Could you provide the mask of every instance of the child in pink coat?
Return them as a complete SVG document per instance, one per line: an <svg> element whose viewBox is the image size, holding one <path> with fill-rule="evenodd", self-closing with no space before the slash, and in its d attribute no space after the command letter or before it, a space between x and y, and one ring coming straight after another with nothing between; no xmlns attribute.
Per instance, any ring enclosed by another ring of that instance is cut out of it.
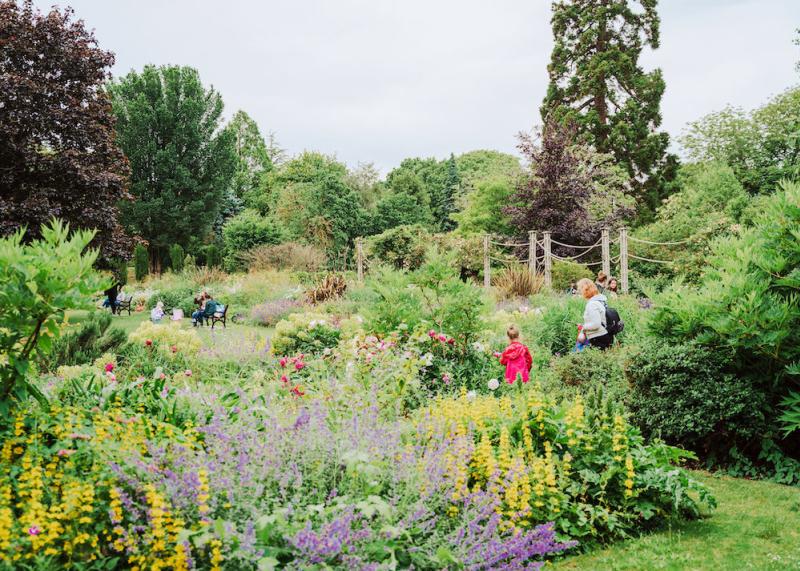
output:
<svg viewBox="0 0 800 571"><path fill-rule="evenodd" d="M519 341L520 333L516 326L513 325L508 328L507 333L510 343L500 356L500 363L506 366L505 377L506 381L511 385L519 376L524 384L529 381L530 371L532 367L532 357L528 347L523 344Z"/></svg>

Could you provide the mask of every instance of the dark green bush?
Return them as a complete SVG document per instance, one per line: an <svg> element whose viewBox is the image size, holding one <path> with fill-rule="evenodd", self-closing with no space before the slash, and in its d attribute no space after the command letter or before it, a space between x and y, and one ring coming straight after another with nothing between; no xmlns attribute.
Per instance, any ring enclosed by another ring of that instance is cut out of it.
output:
<svg viewBox="0 0 800 571"><path fill-rule="evenodd" d="M134 260L135 276L137 281L143 280L149 272L149 255L146 247L140 244L137 244L134 250Z"/></svg>
<svg viewBox="0 0 800 571"><path fill-rule="evenodd" d="M748 448L750 443L759 439L767 428L765 417L768 411L768 405L763 392L753 387L752 383L727 372L731 365L732 352L724 349L711 349L695 343L678 344L652 339L626 365L625 374L631 386L630 407L634 419L646 437L659 437L670 443L702 453L711 462L725 460L732 447Z"/></svg>
<svg viewBox="0 0 800 571"><path fill-rule="evenodd" d="M181 272L184 268L184 264L185 252L183 248L180 244L173 244L169 249L169 254L171 266L172 270L177 273Z"/></svg>
<svg viewBox="0 0 800 571"><path fill-rule="evenodd" d="M221 266L222 262L222 257L219 248L214 244L210 244L203 249L205 265L210 268L217 267Z"/></svg>
<svg viewBox="0 0 800 571"><path fill-rule="evenodd" d="M225 246L225 268L230 271L242 268L241 255L254 247L262 245L277 244L281 242L283 235L282 230L274 220L263 216L254 210L246 210L227 221L223 229L223 238Z"/></svg>
<svg viewBox="0 0 800 571"><path fill-rule="evenodd" d="M111 314L103 311L95 311L89 315L85 321L69 329L53 343L52 351L40 361L43 370L52 371L63 365L79 365L92 362L107 352L114 352L127 341L127 335L123 330L110 327L112 322Z"/></svg>
<svg viewBox="0 0 800 571"><path fill-rule="evenodd" d="M422 225L405 225L393 228L370 238L367 242L367 252L371 260L386 264L396 269L415 270L423 264L431 236Z"/></svg>

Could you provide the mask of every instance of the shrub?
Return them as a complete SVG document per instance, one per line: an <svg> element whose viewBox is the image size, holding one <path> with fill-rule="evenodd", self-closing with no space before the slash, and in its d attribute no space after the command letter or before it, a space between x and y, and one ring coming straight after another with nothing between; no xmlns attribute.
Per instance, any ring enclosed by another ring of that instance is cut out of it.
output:
<svg viewBox="0 0 800 571"><path fill-rule="evenodd" d="M42 359L43 369L49 371L54 371L59 367L65 365L79 365L91 362L107 352L113 352L127 341L127 335L123 330L111 327L112 317L110 313L97 311L91 313L85 321L67 329L65 333L54 342L50 353Z"/></svg>
<svg viewBox="0 0 800 571"><path fill-rule="evenodd" d="M141 244L137 244L134 249L134 267L136 280L141 281L149 274L149 255L146 247Z"/></svg>
<svg viewBox="0 0 800 571"><path fill-rule="evenodd" d="M780 404L791 391L797 389L797 379L790 374L793 364L800 362L800 343L795 342L800 324L800 242L797 238L797 229L800 225L800 183L785 183L779 191L762 203L764 209L755 218L753 227L744 229L739 235L716 240L712 244L699 288L690 288L677 283L656 298L657 305L652 320L653 334L675 343L694 340L713 351L721 347L731 350L730 371L740 378L751 381L751 393L757 405L767 404L759 411L766 415L768 430L754 439L747 448L753 457L762 453L761 446L774 441L791 456L800 453L797 441L780 439Z"/></svg>
<svg viewBox="0 0 800 571"><path fill-rule="evenodd" d="M214 268L219 267L222 263L222 257L219 249L214 243L205 247L203 251L205 260L205 266L209 268Z"/></svg>
<svg viewBox="0 0 800 571"><path fill-rule="evenodd" d="M193 269L197 267L196 257L187 253L183 261L183 269L184 271Z"/></svg>
<svg viewBox="0 0 800 571"><path fill-rule="evenodd" d="M455 233L433 234L431 243L440 251L449 253L451 257L451 262L462 280L470 278L476 279L482 277L483 271L483 237L479 235L469 236L463 236Z"/></svg>
<svg viewBox="0 0 800 571"><path fill-rule="evenodd" d="M332 323L332 316L315 313L293 313L277 324L275 334L272 339L272 350L275 355L288 356L304 353L311 354L320 354L326 349L332 349L338 344L341 332L339 328Z"/></svg>
<svg viewBox="0 0 800 571"><path fill-rule="evenodd" d="M500 272L494 280L494 284L497 289L504 298L517 298L522 297L526 298L540 292L544 284L544 280L542 274L534 274L525 266L515 264L505 268Z"/></svg>
<svg viewBox="0 0 800 571"><path fill-rule="evenodd" d="M183 271L184 266L184 262L185 252L183 248L180 244L173 244L169 249L169 254L171 266L172 270L176 273Z"/></svg>
<svg viewBox="0 0 800 571"><path fill-rule="evenodd" d="M128 281L128 264L127 260L121 259L116 261L114 271L115 276L121 286L127 285Z"/></svg>
<svg viewBox="0 0 800 571"><path fill-rule="evenodd" d="M635 534L663 523L672 515L699 517L699 502L691 492L698 492L700 501L713 507L715 502L704 487L671 463L692 455L662 444L646 445L638 430L629 424L616 406L598 394L561 405L555 403L534 387L523 387L510 397L472 396L464 393L457 399L439 398L417 415L418 434L423 440L440 430L454 439L463 434L471 441L453 454L449 472L458 481L456 496L481 491L498 494L498 514L512 530L543 521L554 521L556 530L566 537L579 540L585 546ZM521 500L530 493L532 501ZM601 512L603 517L586 517Z"/></svg>
<svg viewBox="0 0 800 571"><path fill-rule="evenodd" d="M281 244L260 246L254 248L243 254L243 259L250 271L267 269L288 270L303 272L316 272L326 267L327 257L324 251L315 246L302 244L295 242L286 242Z"/></svg>
<svg viewBox="0 0 800 571"><path fill-rule="evenodd" d="M306 291L305 295L308 302L312 304L318 304L323 302L341 297L345 292L347 288L347 282L341 274L329 273L316 285Z"/></svg>
<svg viewBox="0 0 800 571"><path fill-rule="evenodd" d="M764 393L753 386L751 382L726 372L731 365L732 353L728 348L709 349L695 343L678 344L652 339L627 364L625 372L632 389L630 405L635 420L646 437L660 437L667 441L696 451L713 460L726 460L727 453L734 446L747 448L764 434L768 425L765 418L769 408Z"/></svg>
<svg viewBox="0 0 800 571"><path fill-rule="evenodd" d="M405 225L390 229L370 238L366 241L367 255L396 269L414 270L421 266L424 261L430 238L430 235L422 225Z"/></svg>
<svg viewBox="0 0 800 571"><path fill-rule="evenodd" d="M240 268L242 264L242 254L260 245L278 244L282 238L282 232L277 223L253 210L246 210L227 221L223 229L223 238L225 246L225 267L230 271Z"/></svg>
<svg viewBox="0 0 800 571"><path fill-rule="evenodd" d="M174 308L178 308L182 309L185 315L190 315L196 307L194 301L195 294L191 287L179 285L161 290L150 297L147 302L147 308L152 309L159 301L163 302L165 310L170 310Z"/></svg>
<svg viewBox="0 0 800 571"><path fill-rule="evenodd" d="M567 291L570 287L570 285L575 283L582 278L587 278L594 279L594 274L587 266L573 261L565 261L555 260L552 262L551 277L553 290L557 292Z"/></svg>
<svg viewBox="0 0 800 571"><path fill-rule="evenodd" d="M623 363L626 354L619 347L604 352L590 347L579 352L570 352L563 356L552 359L550 368L547 372L547 376L553 386L545 386L555 394L560 394L570 397L578 395L586 396L596 390L598 386L602 386L606 396L611 399L620 402L628 396L628 383L625 377Z"/></svg>
<svg viewBox="0 0 800 571"><path fill-rule="evenodd" d="M286 318L291 314L302 310L303 305L298 301L290 299L278 299L280 300L270 301L254 306L250 312L250 319L257 324L268 327L273 327L280 321Z"/></svg>
<svg viewBox="0 0 800 571"><path fill-rule="evenodd" d="M23 244L24 229L0 238L0 329L0 417L5 417L12 405L12 400L23 399L28 393L41 399L41 392L29 380L31 360L37 352L47 353L53 340L60 332L58 325L67 310L86 307L90 295L107 287L107 283L92 269L99 253L95 250L85 251L94 236L94 231L80 230L70 233L69 226L55 220L48 226L41 226L41 238Z"/></svg>
<svg viewBox="0 0 800 571"><path fill-rule="evenodd" d="M186 355L197 355L202 345L199 337L193 329L183 329L179 323L156 324L146 320L129 335L129 343L152 347L160 351L167 356L173 356L179 353Z"/></svg>

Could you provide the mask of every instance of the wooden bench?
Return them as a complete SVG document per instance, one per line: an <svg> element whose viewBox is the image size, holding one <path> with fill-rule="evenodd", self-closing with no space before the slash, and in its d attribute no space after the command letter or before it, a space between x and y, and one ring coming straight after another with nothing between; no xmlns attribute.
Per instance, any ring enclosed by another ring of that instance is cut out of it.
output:
<svg viewBox="0 0 800 571"><path fill-rule="evenodd" d="M226 328L227 311L229 306L226 304L221 312L216 312L209 317L206 317L206 322L211 321L211 328L213 329L216 323L220 321L223 325L223 328Z"/></svg>
<svg viewBox="0 0 800 571"><path fill-rule="evenodd" d="M131 315L132 307L133 296L129 296L126 300L121 301L117 301L117 313L121 315L121 312L127 310L129 316Z"/></svg>

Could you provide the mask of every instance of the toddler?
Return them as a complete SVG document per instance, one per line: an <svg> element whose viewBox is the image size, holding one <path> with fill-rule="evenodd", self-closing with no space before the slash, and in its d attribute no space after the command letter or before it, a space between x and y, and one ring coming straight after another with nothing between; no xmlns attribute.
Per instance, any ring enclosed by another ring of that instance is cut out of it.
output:
<svg viewBox="0 0 800 571"><path fill-rule="evenodd" d="M151 321L154 323L159 323L164 316L163 302L159 301L156 305L151 311Z"/></svg>
<svg viewBox="0 0 800 571"><path fill-rule="evenodd" d="M528 347L520 342L520 333L517 327L513 325L508 328L507 333L509 340L509 345L500 356L500 363L506 366L505 377L506 381L511 385L520 376L523 383L529 382L530 371L532 367L532 357Z"/></svg>

